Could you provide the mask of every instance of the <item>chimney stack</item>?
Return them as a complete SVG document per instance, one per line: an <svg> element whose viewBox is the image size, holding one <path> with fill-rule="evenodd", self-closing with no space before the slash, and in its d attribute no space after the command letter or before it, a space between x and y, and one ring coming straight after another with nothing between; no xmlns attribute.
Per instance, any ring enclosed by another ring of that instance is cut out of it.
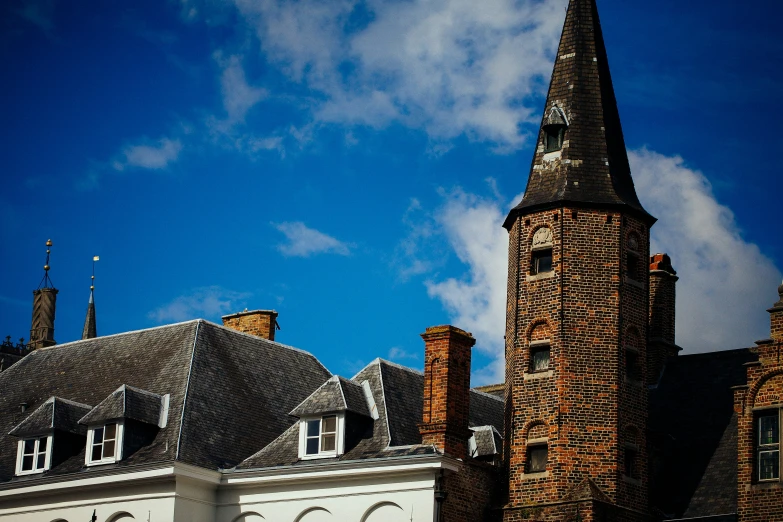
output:
<svg viewBox="0 0 783 522"><path fill-rule="evenodd" d="M275 331L278 327L276 319L279 313L273 310L259 310L249 311L245 311L222 317L223 325L225 327L266 339L271 341L275 341Z"/></svg>
<svg viewBox="0 0 783 522"><path fill-rule="evenodd" d="M30 341L29 345L31 349L36 349L55 345L54 334L54 327L56 307L56 298L58 290L54 288L49 276L49 272L50 268L49 264L51 249L53 243L50 238L46 243L47 249L46 263L44 266L45 273L38 289L33 292L34 297L30 337Z"/></svg>
<svg viewBox="0 0 783 522"><path fill-rule="evenodd" d="M676 283L679 278L672 266L670 257L664 253L657 253L650 257L649 288L649 320L647 357L648 371L648 385L657 384L659 378L669 357L676 356L681 349L675 343L675 311Z"/></svg>
<svg viewBox="0 0 783 522"><path fill-rule="evenodd" d="M430 444L435 446L446 455L464 460L467 456L467 447L469 436L469 400L471 357L471 348L476 343L471 334L453 326L445 325L430 327L421 335L425 343L425 367L423 401L423 418L419 428L422 438L422 444Z"/></svg>

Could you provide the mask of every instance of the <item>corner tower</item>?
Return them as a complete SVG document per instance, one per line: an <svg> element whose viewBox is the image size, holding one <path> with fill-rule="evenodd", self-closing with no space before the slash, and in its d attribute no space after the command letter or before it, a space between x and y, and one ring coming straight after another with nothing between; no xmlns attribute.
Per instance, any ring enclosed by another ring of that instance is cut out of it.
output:
<svg viewBox="0 0 783 522"><path fill-rule="evenodd" d="M646 376L646 349L649 298L648 291L649 229L655 220L639 203L631 176L595 0L570 0L524 198L503 223L510 237L506 340L506 433L504 457L508 472L508 492L503 521L524 520L534 514L536 520L593 520L599 510L614 520L644 520L648 505L646 438L647 401Z"/></svg>

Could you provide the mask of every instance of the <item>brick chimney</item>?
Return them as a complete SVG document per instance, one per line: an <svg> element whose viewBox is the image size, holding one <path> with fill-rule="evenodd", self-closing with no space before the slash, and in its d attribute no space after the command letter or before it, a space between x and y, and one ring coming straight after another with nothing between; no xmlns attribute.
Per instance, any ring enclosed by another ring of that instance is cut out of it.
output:
<svg viewBox="0 0 783 522"><path fill-rule="evenodd" d="M279 314L273 310L259 310L249 311L245 311L222 317L223 326L269 340L274 342L277 325L276 319Z"/></svg>
<svg viewBox="0 0 783 522"><path fill-rule="evenodd" d="M432 444L447 455L465 460L467 456L467 443L470 435L468 426L471 355L471 348L476 343L471 334L453 326L443 325L428 328L421 336L425 343L425 367L423 401L423 418L419 428L422 438L422 444Z"/></svg>
<svg viewBox="0 0 783 522"><path fill-rule="evenodd" d="M657 383L664 368L666 361L669 357L676 356L681 349L675 343L675 311L676 283L679 278L672 266L670 257L664 253L657 253L650 257L649 288L649 320L647 357L648 373L648 385L653 385Z"/></svg>

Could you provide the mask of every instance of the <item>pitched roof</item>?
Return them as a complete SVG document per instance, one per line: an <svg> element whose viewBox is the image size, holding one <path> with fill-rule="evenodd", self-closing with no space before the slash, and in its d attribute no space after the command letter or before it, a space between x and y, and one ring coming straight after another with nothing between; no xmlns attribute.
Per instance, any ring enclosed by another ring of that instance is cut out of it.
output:
<svg viewBox="0 0 783 522"><path fill-rule="evenodd" d="M670 516L700 517L735 513L737 508L737 428L731 387L747 383L745 363L757 360L757 355L748 349L677 356L669 360L657 388L650 391L650 442L658 473L651 477L651 503Z"/></svg>
<svg viewBox="0 0 783 522"><path fill-rule="evenodd" d="M378 419L374 421L363 417L354 421L363 424L366 431L357 435L353 444L347 444L347 450L341 457L302 461L298 460L299 424L295 422L276 440L236 466L237 470L300 465L326 465L335 461L380 458L403 455L432 454L435 450L430 446L422 446L418 426L422 418L424 375L420 372L377 358L348 381L357 384L367 381L377 407ZM491 425L501 432L503 427L503 400L491 395L470 390L470 426Z"/></svg>
<svg viewBox="0 0 783 522"><path fill-rule="evenodd" d="M123 384L80 419L79 423L85 425L93 425L103 423L107 421L121 419L130 419L153 425L161 424L161 414L163 406L163 396Z"/></svg>
<svg viewBox="0 0 783 522"><path fill-rule="evenodd" d="M308 415L347 411L351 411L366 416L371 416L365 395L361 385L338 376L332 376L293 410L289 414L300 418Z"/></svg>
<svg viewBox="0 0 783 522"><path fill-rule="evenodd" d="M637 197L631 175L603 37L595 0L570 0L551 79L539 136L539 146L534 156L524 196L518 206L511 211L504 225L509 228L517 214L568 204L626 208L651 223L655 220L644 210ZM545 157L543 127L550 121L550 115L568 122L559 159Z"/></svg>
<svg viewBox="0 0 783 522"><path fill-rule="evenodd" d="M171 394L167 425L156 432L151 443L111 466L120 467L178 460L201 467L214 469L233 466L276 438L290 426L292 418L287 413L331 375L310 353L235 331L201 320L73 342L35 351L0 374L0 444L8 444L1 439L30 414L21 412L18 404L25 403L37 409L53 395L84 404L99 404L122 385L160 395ZM84 450L44 474L93 473L95 468L84 468ZM15 467L15 452L0 452L0 482L12 480ZM127 394L126 412L134 409L134 394ZM38 476L25 478L27 482L42 478Z"/></svg>
<svg viewBox="0 0 783 522"><path fill-rule="evenodd" d="M56 397L51 397L10 431L9 435L16 437L27 437L47 434L55 430L81 434L86 434L86 427L79 425L78 420L92 408L87 405Z"/></svg>

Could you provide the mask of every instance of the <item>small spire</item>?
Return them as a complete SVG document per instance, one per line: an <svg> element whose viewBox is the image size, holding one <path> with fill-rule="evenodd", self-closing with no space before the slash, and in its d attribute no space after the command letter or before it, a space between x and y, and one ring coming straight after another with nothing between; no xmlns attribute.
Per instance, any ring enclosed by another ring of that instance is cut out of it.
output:
<svg viewBox="0 0 783 522"><path fill-rule="evenodd" d="M54 245L51 239L48 239L46 243L47 248L46 253L46 261L44 267L44 275L40 283L39 282L38 290L45 288L54 288L53 284L49 276L51 247Z"/></svg>
<svg viewBox="0 0 783 522"><path fill-rule="evenodd" d="M99 256L93 256L93 263L91 281L89 302L81 339L89 339L97 337L97 328L95 307L94 303L95 263L99 260Z"/></svg>

